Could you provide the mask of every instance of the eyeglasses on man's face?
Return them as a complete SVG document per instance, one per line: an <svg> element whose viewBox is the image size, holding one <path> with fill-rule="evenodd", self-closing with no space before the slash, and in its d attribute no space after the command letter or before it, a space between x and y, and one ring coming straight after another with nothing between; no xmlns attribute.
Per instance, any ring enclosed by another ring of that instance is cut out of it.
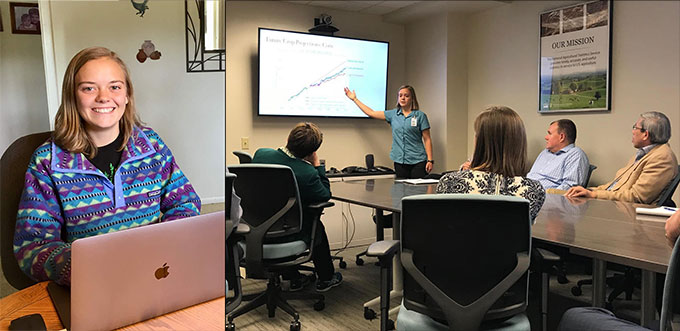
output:
<svg viewBox="0 0 680 331"><path fill-rule="evenodd" d="M646 131L645 130L644 128L636 126L638 125L636 124L635 123L632 127L633 131L634 130L636 129L641 131L642 132Z"/></svg>

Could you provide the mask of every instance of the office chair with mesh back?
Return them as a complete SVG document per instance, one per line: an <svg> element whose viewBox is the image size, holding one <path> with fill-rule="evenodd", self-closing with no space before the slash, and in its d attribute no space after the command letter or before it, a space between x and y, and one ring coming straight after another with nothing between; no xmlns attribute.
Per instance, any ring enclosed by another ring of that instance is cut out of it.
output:
<svg viewBox="0 0 680 331"><path fill-rule="evenodd" d="M334 205L329 202L306 206L316 217L311 229L311 241L309 245L301 239L303 228L302 216L303 212L296 180L291 168L279 165L259 164L242 164L229 166L229 171L237 175L234 186L237 193L240 197L243 214L241 221L250 227L250 232L245 235L245 244L239 243L245 254L245 263L246 273L249 278L268 279L267 290L261 293L243 296L243 300L248 302L239 306L227 315L227 330L235 330L233 320L239 316L266 304L269 317L274 317L276 308L281 308L293 317L290 327L291 330L300 330L299 314L286 300L315 300L314 309L318 311L325 308L324 296L316 293L282 292L280 275L287 269L308 262L311 258L317 222L324 208ZM269 239L276 239L281 243L269 244L265 243Z"/></svg>
<svg viewBox="0 0 680 331"><path fill-rule="evenodd" d="M626 300L632 300L632 295L635 288L640 288L641 280L641 273L639 269L631 267L625 267L620 266L616 267L618 271L623 271L623 273L616 273L606 279L607 285L613 288L612 292L608 296L605 304L608 309L613 309L612 303L620 294L625 293ZM675 207L672 196L680 181L680 166L678 166L678 172L674 178L669 183L660 194L657 206L664 206ZM582 285L592 285L592 279L585 279L578 282L571 290L573 295L578 296L582 294Z"/></svg>
<svg viewBox="0 0 680 331"><path fill-rule="evenodd" d="M530 325L525 312L527 304L527 272L530 262L531 230L528 200L520 198L494 195L439 194L435 195L416 195L402 199L401 241L379 242L371 245L371 255L388 257L396 251L395 246L400 244L401 258L404 268L404 298L397 318L397 330L472 330L497 329L530 330ZM389 277L384 277L381 286L381 301L389 302L389 291L384 290L389 284Z"/></svg>
<svg viewBox="0 0 680 331"><path fill-rule="evenodd" d="M19 203L24 186L26 171L32 154L36 148L47 140L51 136L52 132L43 132L29 135L19 138L10 145L3 154L0 160L0 202L1 244L0 248L3 274L11 286L19 290L35 284L19 267L13 252L13 243L17 212Z"/></svg>
<svg viewBox="0 0 680 331"><path fill-rule="evenodd" d="M253 158L252 155L246 152L242 151L233 151L233 154L239 159L239 163L242 164L251 163Z"/></svg>

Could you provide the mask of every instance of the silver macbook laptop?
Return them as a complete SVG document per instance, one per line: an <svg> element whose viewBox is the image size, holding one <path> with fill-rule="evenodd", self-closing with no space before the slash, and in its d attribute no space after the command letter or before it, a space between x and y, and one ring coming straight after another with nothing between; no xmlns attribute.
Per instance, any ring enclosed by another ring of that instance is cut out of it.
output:
<svg viewBox="0 0 680 331"><path fill-rule="evenodd" d="M128 325L225 295L225 228L225 213L222 211L85 238L74 241L72 247L70 318L70 330L108 330Z"/></svg>

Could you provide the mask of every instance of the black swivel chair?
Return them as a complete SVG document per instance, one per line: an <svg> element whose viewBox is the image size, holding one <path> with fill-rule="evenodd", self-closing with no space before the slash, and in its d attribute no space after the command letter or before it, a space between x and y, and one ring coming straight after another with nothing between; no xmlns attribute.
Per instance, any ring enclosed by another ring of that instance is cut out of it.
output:
<svg viewBox="0 0 680 331"><path fill-rule="evenodd" d="M680 164L678 167L678 172L676 175L660 194L659 199L658 205L661 206L675 207L676 205L672 198L673 195L677 187L680 182Z"/></svg>
<svg viewBox="0 0 680 331"><path fill-rule="evenodd" d="M613 288L612 292L608 295L606 305L607 309L613 309L612 303L620 294L625 293L626 300L631 300L634 289L640 287L641 281L641 274L639 269L631 267L624 267L618 266L618 271L623 270L623 273L618 273L606 279L607 285ZM673 194L680 182L680 166L678 166L678 173L661 192L656 206L664 206L675 207L675 203L672 199ZM572 294L576 296L581 295L582 292L581 287L584 285L592 285L592 279L585 279L578 282L572 289Z"/></svg>
<svg viewBox="0 0 680 331"><path fill-rule="evenodd" d="M239 159L239 163L242 164L251 163L253 158L252 155L246 152L242 151L233 151L232 153Z"/></svg>
<svg viewBox="0 0 680 331"><path fill-rule="evenodd" d="M676 241L670 257L663 288L662 303L659 321L652 322L654 325L639 326L637 329L633 326L628 327L627 330L632 330L649 331L650 329L663 331L672 330L672 322L674 311L673 303L677 301L675 295L677 294L678 280L680 276L680 239L679 237ZM565 313L565 316L569 315L570 322L581 320L574 310L570 310ZM594 312L590 312L591 315L589 319L591 321L595 320L591 314L598 314L602 315L602 319L608 320L612 318L605 312L598 311ZM568 330L572 328L578 328L581 326L563 325L564 318L560 325L560 329L564 330ZM571 308L574 309L582 309L580 308ZM656 328L657 324L660 327Z"/></svg>
<svg viewBox="0 0 680 331"><path fill-rule="evenodd" d="M589 163L589 168L588 173L582 186L584 187L588 187L589 183L592 173L596 168L597 170L597 166L590 164Z"/></svg>
<svg viewBox="0 0 680 331"><path fill-rule="evenodd" d="M410 196L402 200L401 241L386 241L374 243L369 249L372 255L386 260L397 251L396 247L400 244L401 258L405 271L404 278L404 299L398 315L397 330L472 330L497 329L530 330L529 320L524 313L527 305L527 271L530 263L531 229L528 201L523 198L489 195L439 194ZM381 302L389 302L389 277L383 277L381 287ZM387 326L387 308L381 307L381 327L383 331Z"/></svg>
<svg viewBox="0 0 680 331"><path fill-rule="evenodd" d="M25 174L32 154L36 148L47 140L51 136L52 132L42 132L21 137L12 143L5 151L0 159L0 205L0 247L2 270L4 276L10 285L19 290L37 283L32 280L21 270L13 253L13 244L17 213L24 185Z"/></svg>
<svg viewBox="0 0 680 331"><path fill-rule="evenodd" d="M250 231L245 237L245 245L239 243L245 252L245 263L246 273L249 278L268 279L267 290L259 294L243 296L243 301L250 301L241 305L227 315L227 330L235 330L233 320L239 316L266 304L269 317L274 317L276 308L281 308L293 317L290 327L291 330L300 330L299 314L286 300L315 300L314 309L318 311L325 307L324 296L316 293L282 292L280 275L286 269L299 266L311 259L316 223L314 221L311 231L311 242L308 246L301 238L303 207L300 202L300 197L295 177L290 167L278 165L256 164L246 164L229 166L229 171L237 175L234 186L237 194L241 197L241 206L243 210L241 221L250 227ZM323 208L333 206L333 203L327 202L304 207L315 213L317 218L321 216ZM266 240L276 240L281 243L266 244Z"/></svg>
<svg viewBox="0 0 680 331"><path fill-rule="evenodd" d="M234 297L227 297L225 311L229 313L239 306L242 300L242 291L239 274L239 263L240 259L237 247L237 242L250 232L250 228L245 224L239 223L235 229L234 225L236 220L231 219L231 200L228 193L227 196L225 207L227 217L225 226L226 250L226 258L227 260L225 272L228 280L231 279L231 285L234 291ZM225 179L225 192L232 191L234 181L236 178L236 174L227 173ZM228 293L229 288L225 289Z"/></svg>
<svg viewBox="0 0 680 331"><path fill-rule="evenodd" d="M385 214L383 209L375 209L375 214L373 217L373 221L376 226L376 242L384 240L384 229L392 228L392 218L393 214L389 213ZM366 256L368 252L368 248L355 256L355 260L356 264L360 266L364 264L364 259L363 261L362 256ZM380 262L377 263L380 264Z"/></svg>
<svg viewBox="0 0 680 331"><path fill-rule="evenodd" d="M553 274L557 277L558 283L563 284L570 283L566 276L566 266L563 260L564 256L569 256L566 252L558 254L552 251L554 248L547 249L543 248L535 247L532 253L532 271L535 271L541 275L540 306L541 304L542 325L541 330L547 331L548 317L548 300L550 276ZM581 185L587 188L593 171L598 167L589 163L589 169L584 181ZM538 243L539 246L547 247L548 245Z"/></svg>

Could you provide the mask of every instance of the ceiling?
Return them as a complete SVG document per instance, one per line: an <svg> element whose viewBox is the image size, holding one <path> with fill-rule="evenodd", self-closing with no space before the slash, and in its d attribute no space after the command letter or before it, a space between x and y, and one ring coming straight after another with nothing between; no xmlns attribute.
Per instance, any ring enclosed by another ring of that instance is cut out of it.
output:
<svg viewBox="0 0 680 331"><path fill-rule="evenodd" d="M326 1L308 0L306 1L287 1L287 2L334 9L367 14L378 15L382 16L384 21L388 22L404 24L434 14L445 12L451 12L468 14L504 5L512 1Z"/></svg>

